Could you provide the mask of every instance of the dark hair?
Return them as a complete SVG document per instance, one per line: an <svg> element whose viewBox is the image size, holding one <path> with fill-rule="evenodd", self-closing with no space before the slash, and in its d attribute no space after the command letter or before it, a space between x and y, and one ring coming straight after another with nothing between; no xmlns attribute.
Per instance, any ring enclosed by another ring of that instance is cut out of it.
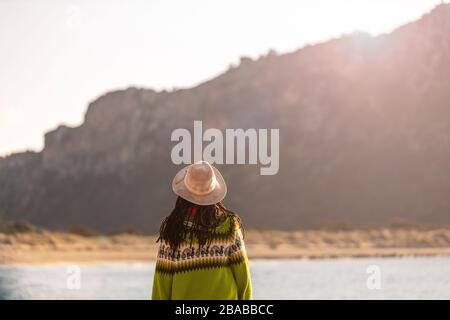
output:
<svg viewBox="0 0 450 320"><path fill-rule="evenodd" d="M226 208L221 202L211 205L197 205L182 198L178 197L174 208L170 215L165 218L162 223L160 229L160 235L156 242L164 241L168 243L172 250L177 250L182 241L188 241L192 247L193 239L197 239L199 246L208 245L211 243L213 233L215 232L215 228L229 217L232 219L231 228L234 228L234 223L238 223L243 233L244 229L240 218L237 214ZM185 224L188 220L188 225Z"/></svg>

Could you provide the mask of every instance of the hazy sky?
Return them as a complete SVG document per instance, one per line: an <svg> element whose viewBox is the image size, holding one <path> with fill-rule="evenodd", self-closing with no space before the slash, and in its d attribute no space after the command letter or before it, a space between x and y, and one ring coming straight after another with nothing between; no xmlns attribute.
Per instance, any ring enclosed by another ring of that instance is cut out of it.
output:
<svg viewBox="0 0 450 320"><path fill-rule="evenodd" d="M0 155L19 150L43 148L43 133L61 124L77 125L81 123L88 103L107 91L133 85L158 89L193 86L224 71L242 55L257 57L272 48L281 53L292 51L308 43L313 43L354 31L365 31L375 34L387 32L404 23L418 18L437 4L439 0L248 0L148 0L110 1L88 0L83 1L47 0L0 0Z"/></svg>

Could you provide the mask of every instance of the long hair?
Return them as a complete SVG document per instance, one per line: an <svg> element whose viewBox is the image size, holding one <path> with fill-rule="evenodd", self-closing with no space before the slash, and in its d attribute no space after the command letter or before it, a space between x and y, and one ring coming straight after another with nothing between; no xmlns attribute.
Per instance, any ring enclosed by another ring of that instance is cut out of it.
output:
<svg viewBox="0 0 450 320"><path fill-rule="evenodd" d="M227 218L230 217L239 224L239 226L244 233L244 229L240 217L235 213L225 207L221 202L211 205L198 205L190 202L178 196L175 207L169 216L164 219L160 228L160 235L156 242L164 241L169 244L172 250L177 250L182 241L188 241L191 246L195 238L198 242L199 246L208 245L211 243L213 233L216 227Z"/></svg>

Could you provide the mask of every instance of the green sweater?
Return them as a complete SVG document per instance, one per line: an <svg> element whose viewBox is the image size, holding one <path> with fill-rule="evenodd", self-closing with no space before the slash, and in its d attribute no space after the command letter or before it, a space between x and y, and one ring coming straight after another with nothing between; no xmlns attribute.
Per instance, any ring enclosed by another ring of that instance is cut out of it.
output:
<svg viewBox="0 0 450 320"><path fill-rule="evenodd" d="M179 249L174 252L167 243L161 243L158 253L153 284L152 299L157 300L196 300L200 299L209 300L252 300L252 292L249 265L241 230L235 218L228 217L217 227L213 235L212 241L209 247L204 246L199 248L198 241L192 244L185 242L181 244Z"/></svg>

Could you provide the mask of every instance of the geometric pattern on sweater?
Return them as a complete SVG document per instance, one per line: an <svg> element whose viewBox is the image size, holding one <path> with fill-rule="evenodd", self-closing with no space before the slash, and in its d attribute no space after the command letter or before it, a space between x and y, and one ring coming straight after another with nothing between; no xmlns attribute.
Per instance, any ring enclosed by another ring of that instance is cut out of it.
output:
<svg viewBox="0 0 450 320"><path fill-rule="evenodd" d="M226 226L225 230L213 230L210 235L211 243L218 242L229 242L233 241L239 228L239 226L235 218L227 217L221 224L222 227ZM184 225L187 229L192 227L192 222L193 221L189 220L184 221ZM189 243L185 240L180 242L182 245L186 245Z"/></svg>
<svg viewBox="0 0 450 320"><path fill-rule="evenodd" d="M156 272L164 274L172 274L196 270L226 267L244 262L246 258L246 254L245 247L242 240L242 234L240 230L235 231L234 226L231 229L231 238L229 234L227 239L222 237L214 238L209 246L205 246L191 245L186 243L182 244L178 250L172 250L169 244L163 243L159 247L155 270Z"/></svg>

